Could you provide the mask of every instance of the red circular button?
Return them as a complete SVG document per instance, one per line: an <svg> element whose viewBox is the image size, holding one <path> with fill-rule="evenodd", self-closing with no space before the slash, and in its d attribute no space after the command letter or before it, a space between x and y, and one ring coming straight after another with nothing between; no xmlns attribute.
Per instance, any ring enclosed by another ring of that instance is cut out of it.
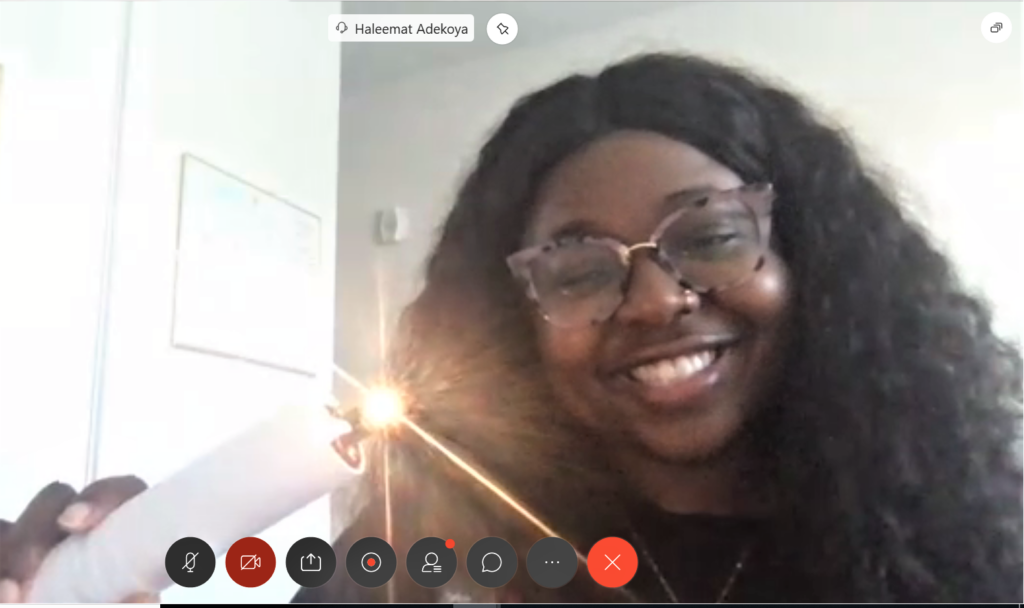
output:
<svg viewBox="0 0 1024 608"><path fill-rule="evenodd" d="M587 560L588 569L593 579L602 586L613 588L622 587L632 580L638 568L638 559L636 551L627 541L616 537L608 537L597 542L590 551Z"/></svg>
<svg viewBox="0 0 1024 608"><path fill-rule="evenodd" d="M239 540L232 545L226 556L226 568L231 579L238 584L245 587L258 587L265 583L272 577L276 566L276 559L273 551L269 544L259 538L248 537Z"/></svg>

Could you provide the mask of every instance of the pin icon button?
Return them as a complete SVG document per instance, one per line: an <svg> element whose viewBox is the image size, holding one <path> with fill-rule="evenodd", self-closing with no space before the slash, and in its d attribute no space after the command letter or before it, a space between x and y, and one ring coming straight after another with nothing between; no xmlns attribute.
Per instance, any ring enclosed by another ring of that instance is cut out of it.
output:
<svg viewBox="0 0 1024 608"><path fill-rule="evenodd" d="M500 13L491 17L487 25L487 34L491 41L499 45L505 45L510 43L516 38L518 31L518 25L515 19L510 15L504 13Z"/></svg>

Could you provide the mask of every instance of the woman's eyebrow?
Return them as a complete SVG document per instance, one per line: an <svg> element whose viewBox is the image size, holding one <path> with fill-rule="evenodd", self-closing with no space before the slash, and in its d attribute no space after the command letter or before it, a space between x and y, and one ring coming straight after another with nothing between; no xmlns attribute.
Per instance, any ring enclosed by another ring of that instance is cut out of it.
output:
<svg viewBox="0 0 1024 608"><path fill-rule="evenodd" d="M585 236L590 236L614 238L618 237L589 220L583 219L575 219L562 225L549 236L547 240L555 240ZM681 206L694 201L709 194L721 190L710 185L700 185L676 191L665 196L662 205L664 213L669 213L677 209Z"/></svg>
<svg viewBox="0 0 1024 608"><path fill-rule="evenodd" d="M684 205L692 202L710 194L720 190L709 185L701 185L676 191L666 196L662 204L663 210L667 213L675 210Z"/></svg>
<svg viewBox="0 0 1024 608"><path fill-rule="evenodd" d="M553 240L557 240L563 238L567 238L583 236L590 236L598 234L600 231L594 223L583 219L568 221L551 234L549 238Z"/></svg>
<svg viewBox="0 0 1024 608"><path fill-rule="evenodd" d="M562 225L547 238L550 240L555 240L587 236L616 238L613 235L593 222L585 219L576 219L568 222Z"/></svg>

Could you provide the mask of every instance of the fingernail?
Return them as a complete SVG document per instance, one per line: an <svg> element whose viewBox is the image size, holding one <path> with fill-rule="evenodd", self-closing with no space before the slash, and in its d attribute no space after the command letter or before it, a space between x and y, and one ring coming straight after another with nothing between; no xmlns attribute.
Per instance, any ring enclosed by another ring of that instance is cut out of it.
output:
<svg viewBox="0 0 1024 608"><path fill-rule="evenodd" d="M20 589L18 584L12 580L6 579L0 581L0 603L18 603L20 600Z"/></svg>
<svg viewBox="0 0 1024 608"><path fill-rule="evenodd" d="M58 519L59 525L66 529L73 530L80 528L85 524L92 511L92 507L87 503L81 502L77 502L68 506L61 514Z"/></svg>

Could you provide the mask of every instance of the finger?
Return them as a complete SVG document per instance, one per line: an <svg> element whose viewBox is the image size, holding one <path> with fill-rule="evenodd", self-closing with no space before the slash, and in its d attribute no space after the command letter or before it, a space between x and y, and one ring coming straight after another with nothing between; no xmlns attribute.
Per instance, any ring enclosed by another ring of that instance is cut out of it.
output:
<svg viewBox="0 0 1024 608"><path fill-rule="evenodd" d="M14 525L13 523L6 520L0 520L0 561L5 554L5 548L9 540L10 533L12 532Z"/></svg>
<svg viewBox="0 0 1024 608"><path fill-rule="evenodd" d="M0 580L0 604L21 603L21 593L20 586L14 581L9 579Z"/></svg>
<svg viewBox="0 0 1024 608"><path fill-rule="evenodd" d="M60 482L52 482L41 490L29 503L15 522L15 535L19 534L25 530L37 528L40 524L54 521L56 517L78 493L70 485Z"/></svg>
<svg viewBox="0 0 1024 608"><path fill-rule="evenodd" d="M132 595L119 603L155 604L160 603L159 595L145 592L141 592Z"/></svg>
<svg viewBox="0 0 1024 608"><path fill-rule="evenodd" d="M86 487L72 504L68 505L57 521L65 531L77 533L92 529L123 504L146 489L147 484L136 476L121 476L102 479Z"/></svg>
<svg viewBox="0 0 1024 608"><path fill-rule="evenodd" d="M27 586L35 576L50 550L58 543L49 545L35 544L20 545L17 549L9 568L9 577L20 584L22 594L27 593Z"/></svg>
<svg viewBox="0 0 1024 608"><path fill-rule="evenodd" d="M0 579L3 579L5 570L4 563L7 559L6 556L10 555L14 548L11 544L10 537L14 527L13 523L6 520L0 520ZM2 595L0 595L0 603L4 603L2 599ZM0 585L0 590L2 590L2 585ZM0 582L5 582L5 580Z"/></svg>
<svg viewBox="0 0 1024 608"><path fill-rule="evenodd" d="M76 496L76 492L67 484L55 482L47 486L34 497L18 519L4 534L4 547L3 556L0 560L0 578L9 578L22 583L29 579L38 567L46 553L66 537L66 532L59 527L56 522L58 516Z"/></svg>

